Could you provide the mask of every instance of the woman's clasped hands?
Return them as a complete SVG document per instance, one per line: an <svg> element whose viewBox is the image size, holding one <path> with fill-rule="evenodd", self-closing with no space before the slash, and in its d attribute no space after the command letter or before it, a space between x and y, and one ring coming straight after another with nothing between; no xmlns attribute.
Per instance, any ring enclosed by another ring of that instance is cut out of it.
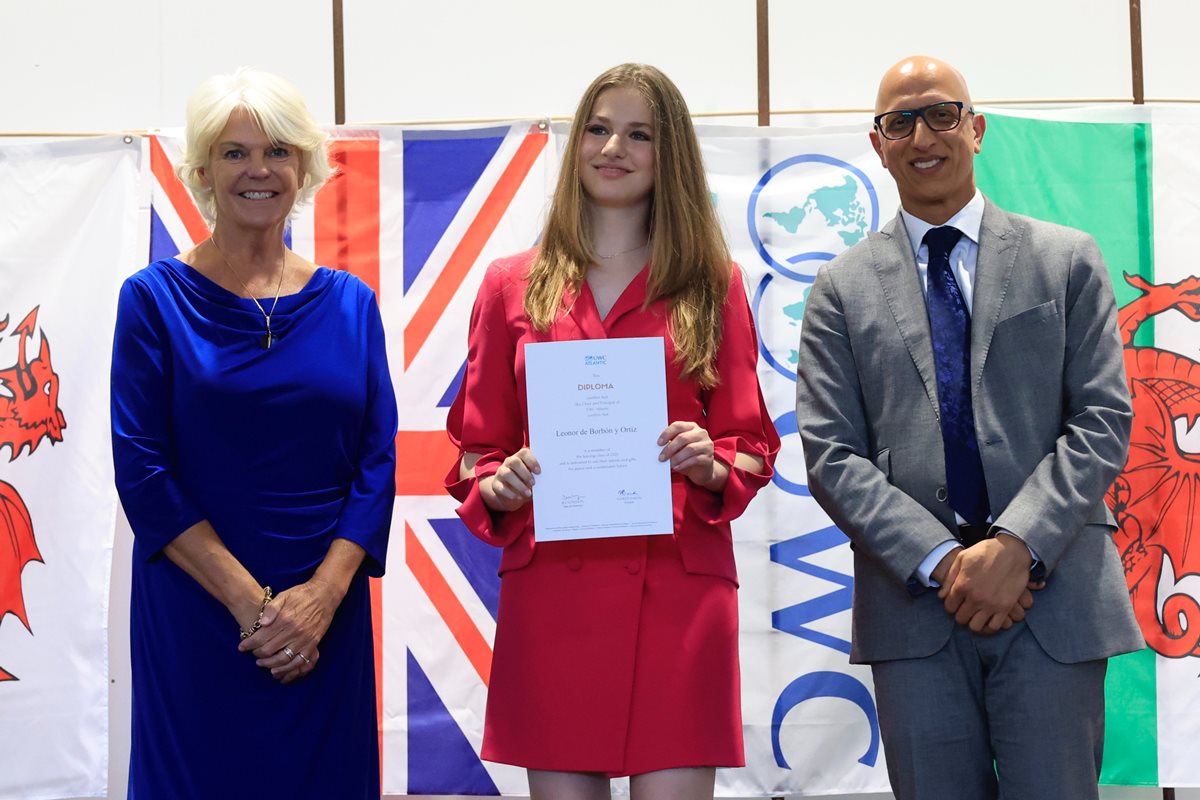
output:
<svg viewBox="0 0 1200 800"><path fill-rule="evenodd" d="M327 631L342 598L335 587L322 580L315 578L280 593L264 608L261 618L261 627L239 645L239 651L254 654L258 666L269 670L273 678L286 685L309 674L316 666L320 656L318 646Z"/></svg>

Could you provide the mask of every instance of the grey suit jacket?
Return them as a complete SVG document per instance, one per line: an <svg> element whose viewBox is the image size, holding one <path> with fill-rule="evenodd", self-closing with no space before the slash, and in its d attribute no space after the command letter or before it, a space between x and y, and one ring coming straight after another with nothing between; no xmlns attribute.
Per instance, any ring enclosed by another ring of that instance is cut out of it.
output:
<svg viewBox="0 0 1200 800"><path fill-rule="evenodd" d="M976 427L995 525L1017 534L1037 553L1046 568L1047 588L1037 593L1026 622L1046 653L1069 664L1138 649L1145 645L1133 615L1103 495L1125 461L1132 418L1111 283L1094 239L1079 231L1004 212L988 201L983 215L971 320L971 384ZM900 216L820 270L807 302L800 345L797 411L812 494L853 543L855 572L851 661L857 663L929 656L944 646L955 623L933 591L910 592L908 584L920 562L955 529L955 514L946 501L945 470L929 324L914 256Z"/></svg>

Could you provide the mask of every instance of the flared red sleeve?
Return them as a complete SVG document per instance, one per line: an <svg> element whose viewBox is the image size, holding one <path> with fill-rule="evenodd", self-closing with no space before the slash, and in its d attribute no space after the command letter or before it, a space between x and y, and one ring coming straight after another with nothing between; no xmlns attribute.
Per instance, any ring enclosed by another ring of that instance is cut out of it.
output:
<svg viewBox="0 0 1200 800"><path fill-rule="evenodd" d="M456 511L473 534L489 544L502 547L511 543L524 531L528 518L528 505L512 513L492 512L484 503L479 488L479 480L495 473L504 459L521 448L525 441L523 417L515 374L515 341L508 316L509 305L520 299L507 297L514 288L509 271L497 261L486 272L473 308L469 326L467 363L462 384L447 417L447 432L460 454L473 453L481 455L474 469L474 475L465 479L459 478L459 459L451 465L445 480L447 491L463 504Z"/></svg>
<svg viewBox="0 0 1200 800"><path fill-rule="evenodd" d="M156 556L173 539L206 517L183 489L172 467L175 462L170 414L172 386L169 335L151 290L136 276L125 281L120 293L115 327L110 384L112 442L116 485L121 502L146 559Z"/></svg>
<svg viewBox="0 0 1200 800"><path fill-rule="evenodd" d="M758 343L740 269L735 264L727 298L722 311L722 339L716 362L719 384L704 393L707 429L714 443L714 457L729 467L729 479L720 493L698 491L688 492L689 504L701 520L709 524L729 522L742 514L757 491L769 482L773 474L773 464L780 447L780 440L765 404L757 377ZM763 473L754 472L734 466L737 452L760 457L764 463Z"/></svg>
<svg viewBox="0 0 1200 800"><path fill-rule="evenodd" d="M344 538L361 546L367 554L365 569L373 578L384 575L388 540L395 501L396 438L398 427L398 415L394 390L387 361L384 331L380 312L373 293L364 286L364 299L360 310L363 320L367 370L367 402L359 439L358 459L347 497L338 518L336 538Z"/></svg>

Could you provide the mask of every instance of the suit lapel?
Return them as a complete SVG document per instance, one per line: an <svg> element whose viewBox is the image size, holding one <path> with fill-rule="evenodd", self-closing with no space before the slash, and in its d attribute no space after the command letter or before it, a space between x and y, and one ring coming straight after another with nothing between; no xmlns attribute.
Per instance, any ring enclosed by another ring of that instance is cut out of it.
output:
<svg viewBox="0 0 1200 800"><path fill-rule="evenodd" d="M646 288L648 280L649 265L647 264L633 277L623 290L608 313L601 322L606 337L621 317L628 313L638 311L643 305L646 295ZM597 319L600 313L596 309ZM595 309L594 296L592 300Z"/></svg>
<svg viewBox="0 0 1200 800"><path fill-rule="evenodd" d="M573 322L582 338L593 339L607 338L617 321L626 314L640 309L645 297L649 269L647 264L636 274L622 292L602 321L594 296L586 279L581 284L578 294L573 293L570 288L565 289L560 320L568 319ZM581 337L573 335L567 335L568 339Z"/></svg>
<svg viewBox="0 0 1200 800"><path fill-rule="evenodd" d="M978 389L986 359L1008 290L1021 242L1021 233L1004 211L987 201L982 221L973 292L971 330L971 383L973 391Z"/></svg>
<svg viewBox="0 0 1200 800"><path fill-rule="evenodd" d="M925 302L909 238L901 217L898 213L895 218L869 239L873 258L886 301L909 353L920 375L928 397L936 413L938 409L936 375L933 363L931 337Z"/></svg>
<svg viewBox="0 0 1200 800"><path fill-rule="evenodd" d="M579 292L575 293L568 287L564 292L558 327L568 323L563 329L554 331L553 340L600 339L607 337L591 292L585 280L581 285Z"/></svg>

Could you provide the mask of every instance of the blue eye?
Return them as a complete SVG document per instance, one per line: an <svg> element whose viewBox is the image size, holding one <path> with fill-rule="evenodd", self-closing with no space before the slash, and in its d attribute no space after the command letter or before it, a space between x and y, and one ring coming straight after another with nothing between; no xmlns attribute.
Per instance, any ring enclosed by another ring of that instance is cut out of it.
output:
<svg viewBox="0 0 1200 800"><path fill-rule="evenodd" d="M586 127L585 129L588 134L603 136L608 134L608 130L602 125L594 124Z"/></svg>
<svg viewBox="0 0 1200 800"><path fill-rule="evenodd" d="M648 132L638 130L630 134L630 138L639 141L650 142L651 138Z"/></svg>
<svg viewBox="0 0 1200 800"><path fill-rule="evenodd" d="M244 152L240 149L230 149L224 152L222 157L228 160L238 160L244 157Z"/></svg>
<svg viewBox="0 0 1200 800"><path fill-rule="evenodd" d="M274 158L284 159L290 156L291 152L287 147L281 146L274 146L269 152L270 156Z"/></svg>

